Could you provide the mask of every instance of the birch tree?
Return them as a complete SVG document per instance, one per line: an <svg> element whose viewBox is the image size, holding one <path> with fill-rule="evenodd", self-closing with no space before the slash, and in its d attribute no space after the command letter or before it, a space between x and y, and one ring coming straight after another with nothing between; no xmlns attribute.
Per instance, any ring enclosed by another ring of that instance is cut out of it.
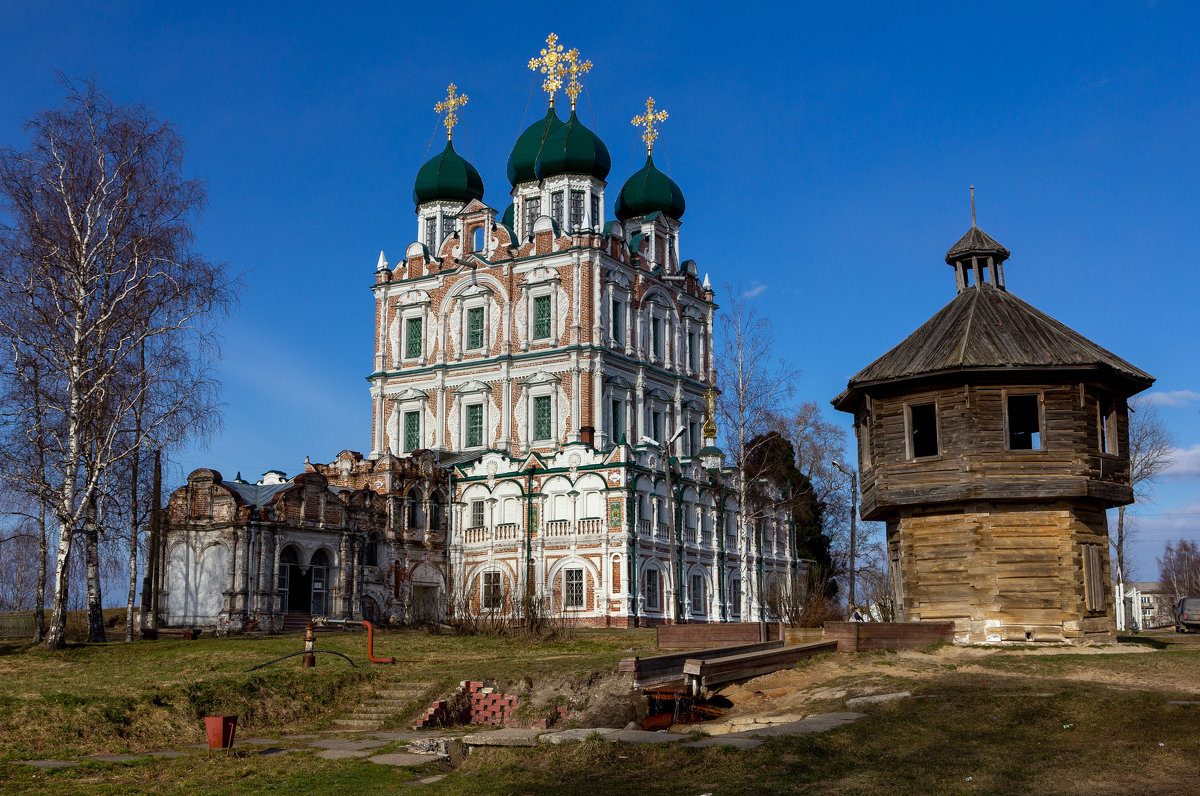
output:
<svg viewBox="0 0 1200 796"><path fill-rule="evenodd" d="M104 479L138 451L163 440L196 395L184 376L208 373L206 363L216 354L213 325L232 301L235 287L222 264L213 264L192 251L192 225L206 198L201 183L181 177L183 142L175 130L144 107L116 104L93 83L61 80L68 93L63 107L40 113L26 125L30 148L0 150L0 337L10 363L35 362L45 423L41 442L46 449L45 496L58 539L54 560L53 612L45 638L49 649L64 646L70 563L75 535L99 520ZM7 369L9 397L25 395L27 366ZM136 428L131 416L144 398L153 395L158 411ZM34 410L28 403L9 407L14 426L30 427Z"/></svg>
<svg viewBox="0 0 1200 796"><path fill-rule="evenodd" d="M743 554L739 556L740 578L744 595L755 600L761 616L764 596L757 572L751 568L761 554L761 524L775 509L768 500L756 499L756 487L770 473L770 464L765 457L756 456L762 446L770 443L772 421L793 391L800 372L773 355L775 340L771 321L758 314L740 285L735 288L725 285L727 297L726 308L718 317L718 337L715 360L717 381L720 394L717 404L725 446L736 471L736 489L739 503L738 536Z"/></svg>

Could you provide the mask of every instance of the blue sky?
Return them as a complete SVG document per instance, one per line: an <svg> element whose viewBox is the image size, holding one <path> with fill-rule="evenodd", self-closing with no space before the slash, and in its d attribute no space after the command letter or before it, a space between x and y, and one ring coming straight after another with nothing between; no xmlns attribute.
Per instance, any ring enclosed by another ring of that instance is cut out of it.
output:
<svg viewBox="0 0 1200 796"><path fill-rule="evenodd" d="M739 281L776 325L779 353L803 370L797 397L827 403L853 373L903 338L953 296L953 276L941 257L969 225L969 184L977 185L979 225L1014 252L1005 272L1010 290L1156 376L1159 407L1183 449L1176 470L1157 487L1155 502L1140 506L1139 574L1156 578L1155 558L1167 538L1200 538L1200 374L1195 341L1198 276L1195 236L1200 150L1200 9L1185 2L944 4L826 3L720 4L560 4L510 16L491 4L5 3L0 6L0 144L23 144L22 121L63 98L52 73L93 76L120 101L146 103L175 124L189 145L185 171L207 181L210 203L198 232L198 250L243 274L247 291L224 331L225 428L208 447L184 452L179 471L213 465L227 475L298 470L306 455L328 462L342 448L369 450L372 297L368 289L380 248L395 262L416 233L410 191L416 170L442 143L434 105L452 81L470 96L455 143L483 174L489 205L507 205L506 158L516 136L545 109L526 64L551 30L594 62L579 114L613 153L609 199L641 161L640 143L629 121L650 94L669 112L655 156L688 197L681 251L719 284Z"/></svg>

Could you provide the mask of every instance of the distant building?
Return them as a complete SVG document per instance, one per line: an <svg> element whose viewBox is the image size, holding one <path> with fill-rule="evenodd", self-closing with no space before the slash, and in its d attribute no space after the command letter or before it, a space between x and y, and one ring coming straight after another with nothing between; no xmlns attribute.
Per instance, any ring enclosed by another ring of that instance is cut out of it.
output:
<svg viewBox="0 0 1200 796"><path fill-rule="evenodd" d="M854 415L859 450L863 519L886 521L888 552L899 620L954 620L957 640L967 642L1080 640L1114 631L1106 509L1134 501L1129 479L1127 398L1151 385L1152 377L1011 294L1006 288L1005 265L1010 252L974 225L945 255L958 287L955 298L906 339L854 376L833 405Z"/></svg>
<svg viewBox="0 0 1200 796"><path fill-rule="evenodd" d="M1165 585L1159 582L1132 582L1125 584L1126 596L1134 622L1133 630L1145 630L1172 625L1175 620L1174 612L1177 602Z"/></svg>

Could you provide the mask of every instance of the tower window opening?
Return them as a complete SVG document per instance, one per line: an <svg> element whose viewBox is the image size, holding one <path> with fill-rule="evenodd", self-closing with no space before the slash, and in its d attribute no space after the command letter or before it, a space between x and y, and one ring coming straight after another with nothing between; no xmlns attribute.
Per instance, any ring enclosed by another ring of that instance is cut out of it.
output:
<svg viewBox="0 0 1200 796"><path fill-rule="evenodd" d="M653 354L655 358L660 359L663 357L662 320L657 318L651 318L651 345Z"/></svg>
<svg viewBox="0 0 1200 796"><path fill-rule="evenodd" d="M483 349L484 344L484 312L482 307L467 309L467 342L466 349L471 350Z"/></svg>
<svg viewBox="0 0 1200 796"><path fill-rule="evenodd" d="M652 414L652 438L657 442L662 442L662 413L655 410Z"/></svg>
<svg viewBox="0 0 1200 796"><path fill-rule="evenodd" d="M611 318L611 333L614 344L623 342L623 330L622 326L623 320L623 303L615 299L612 301Z"/></svg>
<svg viewBox="0 0 1200 796"><path fill-rule="evenodd" d="M427 250L434 251L436 245L437 225L438 221L436 216L430 216L425 219L425 243Z"/></svg>
<svg viewBox="0 0 1200 796"><path fill-rule="evenodd" d="M474 404L466 407L466 447L479 447L483 445L483 408L482 404Z"/></svg>
<svg viewBox="0 0 1200 796"><path fill-rule="evenodd" d="M540 202L540 197L528 197L525 202L526 208L526 235L529 236L533 234L534 225L537 219L541 215Z"/></svg>
<svg viewBox="0 0 1200 796"><path fill-rule="evenodd" d="M561 229L563 223L564 203L564 196L562 191L558 191L551 194L551 214L554 221Z"/></svg>
<svg viewBox="0 0 1200 796"><path fill-rule="evenodd" d="M690 370L694 372L698 369L698 355L697 338L695 332L689 332L687 337L688 351L688 365Z"/></svg>
<svg viewBox="0 0 1200 796"><path fill-rule="evenodd" d="M1098 398L1098 416L1099 448L1102 453L1111 454L1118 454L1116 411L1113 396L1109 393L1101 393Z"/></svg>
<svg viewBox="0 0 1200 796"><path fill-rule="evenodd" d="M534 440L547 440L552 437L551 408L551 398L547 396L534 397Z"/></svg>
<svg viewBox="0 0 1200 796"><path fill-rule="evenodd" d="M570 191L569 219L571 232L577 232L582 229L583 225L584 201L584 191Z"/></svg>
<svg viewBox="0 0 1200 796"><path fill-rule="evenodd" d="M910 458L914 459L939 455L939 446L936 403L927 403L908 406L909 434L909 448Z"/></svg>
<svg viewBox="0 0 1200 796"><path fill-rule="evenodd" d="M472 250L474 252L482 252L484 249L484 231L482 227L478 227L473 231Z"/></svg>
<svg viewBox="0 0 1200 796"><path fill-rule="evenodd" d="M407 318L406 326L405 358L410 359L414 359L420 356L422 348L422 318Z"/></svg>
<svg viewBox="0 0 1200 796"><path fill-rule="evenodd" d="M1042 445L1040 400L1038 395L1008 395L1007 400L1008 447L1012 450L1040 450Z"/></svg>
<svg viewBox="0 0 1200 796"><path fill-rule="evenodd" d="M616 444L620 438L622 432L621 411L621 401L617 399L613 399L611 403L611 423L610 427L612 440L612 444Z"/></svg>
<svg viewBox="0 0 1200 796"><path fill-rule="evenodd" d="M443 215L442 218L442 238L443 240L453 235L455 230L455 217L447 215Z"/></svg>
<svg viewBox="0 0 1200 796"><path fill-rule="evenodd" d="M601 224L600 203L600 197L596 194L592 194L590 198L591 210L591 227L594 229L599 229Z"/></svg>
<svg viewBox="0 0 1200 796"><path fill-rule="evenodd" d="M415 411L409 411L404 413L404 452L411 452L420 448L420 419L419 412Z"/></svg>
<svg viewBox="0 0 1200 796"><path fill-rule="evenodd" d="M967 287L972 287L974 283L973 279L974 273L969 260L962 263L963 278L964 286Z"/></svg>

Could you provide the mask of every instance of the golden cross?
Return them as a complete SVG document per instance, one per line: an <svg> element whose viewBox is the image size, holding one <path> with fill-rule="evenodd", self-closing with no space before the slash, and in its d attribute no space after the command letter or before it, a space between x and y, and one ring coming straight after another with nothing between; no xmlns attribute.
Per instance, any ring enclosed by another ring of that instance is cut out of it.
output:
<svg viewBox="0 0 1200 796"><path fill-rule="evenodd" d="M539 57L531 58L527 66L532 70L539 71L545 75L542 86L543 90L549 95L549 105L553 107L555 94L562 85L562 78L566 72L565 58L562 45L557 44L558 38L556 34L550 33L546 40L547 46L541 49Z"/></svg>
<svg viewBox="0 0 1200 796"><path fill-rule="evenodd" d="M579 81L579 76L588 73L592 67L590 60L580 60L578 48L573 48L563 55L566 62L565 70L570 76L570 80L564 92L571 98L571 110L575 109L577 98L582 89L582 85Z"/></svg>
<svg viewBox="0 0 1200 796"><path fill-rule="evenodd" d="M448 87L448 91L446 99L437 103L434 110L439 114L446 113L442 123L446 126L448 140L452 139L452 129L458 121L457 109L468 103L468 96L464 94L456 96L457 86L452 83Z"/></svg>
<svg viewBox="0 0 1200 796"><path fill-rule="evenodd" d="M654 112L655 102L652 97L648 97L646 104L646 113L635 117L630 122L635 126L644 128L641 138L646 145L648 157L651 153L654 143L659 134L657 125L668 118L668 113L664 110Z"/></svg>

